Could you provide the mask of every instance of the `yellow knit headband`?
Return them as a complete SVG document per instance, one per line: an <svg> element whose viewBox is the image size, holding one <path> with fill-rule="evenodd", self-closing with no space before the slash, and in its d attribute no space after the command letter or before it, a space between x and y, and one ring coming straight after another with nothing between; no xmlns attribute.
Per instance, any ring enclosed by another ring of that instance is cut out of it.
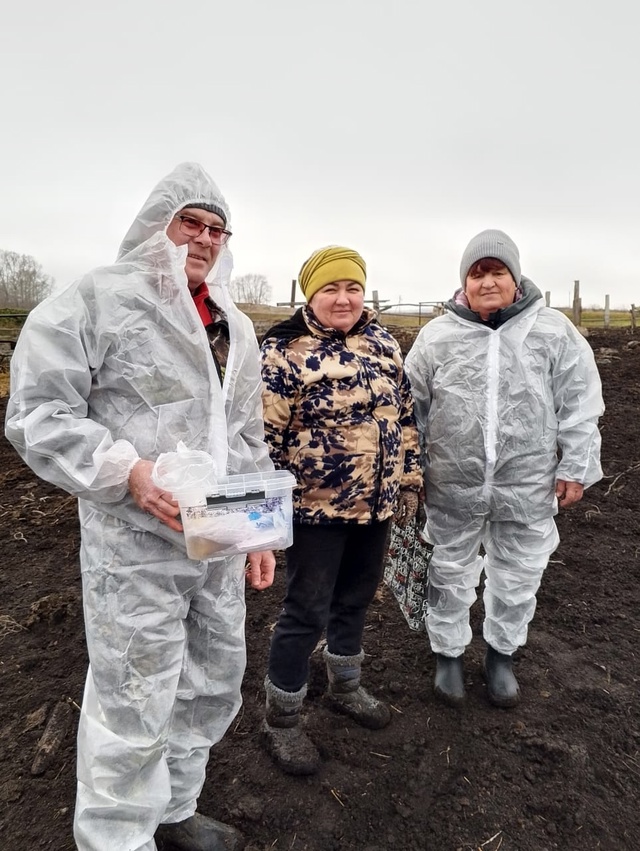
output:
<svg viewBox="0 0 640 851"><path fill-rule="evenodd" d="M354 250L340 246L332 246L315 251L304 263L299 273L299 284L308 303L315 293L327 284L344 280L353 281L361 285L364 291L366 280L366 264L362 257Z"/></svg>

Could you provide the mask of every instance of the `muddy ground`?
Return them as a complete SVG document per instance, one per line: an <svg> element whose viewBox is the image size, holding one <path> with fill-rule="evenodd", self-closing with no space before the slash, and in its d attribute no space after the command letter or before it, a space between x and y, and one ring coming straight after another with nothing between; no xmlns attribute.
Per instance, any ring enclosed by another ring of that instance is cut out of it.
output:
<svg viewBox="0 0 640 851"><path fill-rule="evenodd" d="M262 684L269 639L283 593L283 574L268 593L247 593L249 658L243 709L224 741L214 749L200 809L244 830L250 851L396 851L582 851L640 849L638 789L640 782L639 638L640 634L640 347L627 331L592 333L604 384L607 412L602 421L604 480L587 492L582 504L557 518L562 542L545 576L528 644L518 655L516 669L525 699L515 711L498 710L489 706L479 672L482 655L480 603L474 609L475 638L466 656L468 702L458 711L436 704L432 692L433 660L423 636L409 632L388 590L370 608L365 641L365 682L393 705L393 723L383 731L369 732L334 714L321 701L324 677L319 656L313 659L306 724L324 757L320 774L309 779L283 776L261 749L258 735L263 697ZM77 558L78 526L74 499L34 478L3 439L0 445L0 513L2 517L3 557L0 568L0 847L9 851L72 850L75 734L86 664ZM36 746L54 709L67 730L48 758Z"/></svg>

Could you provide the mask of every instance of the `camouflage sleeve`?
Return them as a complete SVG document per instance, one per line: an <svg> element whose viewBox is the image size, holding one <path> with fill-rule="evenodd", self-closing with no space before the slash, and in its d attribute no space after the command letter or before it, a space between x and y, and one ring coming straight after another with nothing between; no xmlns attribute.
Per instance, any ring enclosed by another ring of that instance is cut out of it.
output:
<svg viewBox="0 0 640 851"><path fill-rule="evenodd" d="M265 437L271 458L277 469L283 469L287 467L284 449L286 433L290 422L295 391L293 384L291 367L284 352L279 347L277 341L269 340L262 344L261 353L263 389L262 395Z"/></svg>
<svg viewBox="0 0 640 851"><path fill-rule="evenodd" d="M413 489L417 491L423 487L423 479L420 461L420 450L418 434L413 409L413 399L408 378L403 370L401 375L400 388L401 402L400 423L402 427L404 450L404 469L401 487Z"/></svg>

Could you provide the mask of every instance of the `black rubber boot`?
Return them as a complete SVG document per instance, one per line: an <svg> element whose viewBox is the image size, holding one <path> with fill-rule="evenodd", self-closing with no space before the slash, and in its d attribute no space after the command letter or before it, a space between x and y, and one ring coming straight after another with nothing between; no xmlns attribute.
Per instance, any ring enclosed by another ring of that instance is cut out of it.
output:
<svg viewBox="0 0 640 851"><path fill-rule="evenodd" d="M266 712L261 731L262 740L265 747L280 768L286 773L294 775L311 775L319 769L320 757L318 750L302 729L300 723L300 714L307 689L306 685L297 692L287 692L275 686L267 676L265 680L266 700Z"/></svg>
<svg viewBox="0 0 640 851"><path fill-rule="evenodd" d="M386 704L369 693L360 685L361 664L364 657L363 651L354 656L342 656L330 653L325 646L323 654L326 663L329 685L327 696L328 701L334 709L350 717L362 726L371 729L381 729L387 726L391 719L391 712Z"/></svg>
<svg viewBox="0 0 640 851"><path fill-rule="evenodd" d="M245 846L245 841L241 833L232 827L208 817L196 813L185 821L169 824L163 824L158 827L154 838L158 851L241 851Z"/></svg>
<svg viewBox="0 0 640 851"><path fill-rule="evenodd" d="M484 674L487 686L489 699L493 705L503 708L512 708L520 702L520 691L518 683L512 669L512 656L500 653L488 645L484 663Z"/></svg>
<svg viewBox="0 0 640 851"><path fill-rule="evenodd" d="M452 706L460 706L465 700L463 656L451 657L436 653L436 670L434 684L435 695L442 701Z"/></svg>

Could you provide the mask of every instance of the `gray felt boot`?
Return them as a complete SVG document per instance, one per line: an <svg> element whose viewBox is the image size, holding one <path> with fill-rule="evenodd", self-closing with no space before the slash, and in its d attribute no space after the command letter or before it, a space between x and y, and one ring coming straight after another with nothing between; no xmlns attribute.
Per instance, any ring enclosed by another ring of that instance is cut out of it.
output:
<svg viewBox="0 0 640 851"><path fill-rule="evenodd" d="M331 654L325 646L323 653L326 664L329 683L328 696L329 701L336 710L349 716L359 724L370 729L381 729L388 725L391 719L390 709L387 705L367 692L360 684L361 665L364 655L363 651L354 656L343 656Z"/></svg>
<svg viewBox="0 0 640 851"><path fill-rule="evenodd" d="M264 746L285 773L296 775L308 775L316 772L320 763L320 755L314 744L303 731L300 724L300 714L307 689L306 685L296 692L288 692L278 688L267 677L265 681L266 699L266 711L261 733Z"/></svg>
<svg viewBox="0 0 640 851"><path fill-rule="evenodd" d="M518 683L512 669L512 656L500 653L488 645L484 663L484 671L488 692L489 700L495 705L502 708L512 708L520 702L520 691Z"/></svg>
<svg viewBox="0 0 640 851"><path fill-rule="evenodd" d="M245 842L241 833L232 827L208 817L197 813L181 822L159 825L154 838L158 851L239 851L245 847Z"/></svg>
<svg viewBox="0 0 640 851"><path fill-rule="evenodd" d="M452 657L436 654L436 670L434 684L434 690L437 697L444 702L452 706L459 706L464 702L465 698L463 655Z"/></svg>

